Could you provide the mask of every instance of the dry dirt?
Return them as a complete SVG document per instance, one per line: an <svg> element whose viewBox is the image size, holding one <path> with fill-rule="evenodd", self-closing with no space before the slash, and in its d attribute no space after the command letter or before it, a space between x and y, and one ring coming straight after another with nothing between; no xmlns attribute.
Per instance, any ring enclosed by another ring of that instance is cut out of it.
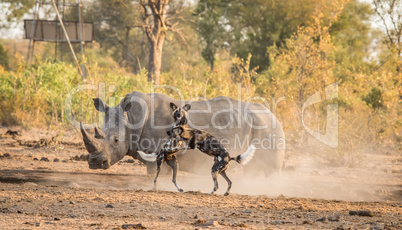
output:
<svg viewBox="0 0 402 230"><path fill-rule="evenodd" d="M20 135L6 135L8 128L0 128L0 229L123 229L127 228L168 229L197 229L208 228L217 229L240 228L261 229L402 229L402 152L394 151L362 154L353 157L353 163L348 166L338 165L309 157L305 154L289 151L286 160L286 170L279 176L265 178L258 176L251 180L242 177L242 171L239 166L227 173L233 181L232 195L226 197L222 195L226 188L226 183L219 179L220 187L217 195L206 194L212 189L213 184L209 174L203 176L180 172L178 178L178 183L186 192L178 193L171 181L171 174L159 176L158 191L152 191L153 176L148 176L144 165L127 157L107 170L90 170L81 155L86 153L77 131L57 132L32 129L28 131L13 127ZM350 211L360 211L368 209L368 216L350 215Z"/></svg>

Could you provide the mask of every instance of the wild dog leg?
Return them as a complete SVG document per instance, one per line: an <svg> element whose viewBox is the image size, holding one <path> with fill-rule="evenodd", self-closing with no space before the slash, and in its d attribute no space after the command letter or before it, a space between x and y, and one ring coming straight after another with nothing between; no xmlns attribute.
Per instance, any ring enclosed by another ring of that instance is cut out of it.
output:
<svg viewBox="0 0 402 230"><path fill-rule="evenodd" d="M231 180L229 179L226 173L226 171L223 171L219 174L221 174L223 178L227 181L228 185L227 191L226 191L224 195L226 196L229 195L232 184Z"/></svg>
<svg viewBox="0 0 402 230"><path fill-rule="evenodd" d="M219 173L217 170L212 169L212 171L211 172L214 183L214 187L212 191L209 193L212 194L216 191L217 191L219 187L218 184L217 178Z"/></svg>
<svg viewBox="0 0 402 230"><path fill-rule="evenodd" d="M156 187L157 179L159 175L161 166L164 161L165 157L164 158L165 154L163 153L162 153L158 155L157 158L157 168L156 175L154 181L154 188L152 189L156 190Z"/></svg>
<svg viewBox="0 0 402 230"><path fill-rule="evenodd" d="M173 155L171 159L167 160L167 164L172 168L173 172L173 174L172 181L178 190L179 192L183 192L183 191L178 185L176 182L177 171L178 169L178 164L175 156Z"/></svg>

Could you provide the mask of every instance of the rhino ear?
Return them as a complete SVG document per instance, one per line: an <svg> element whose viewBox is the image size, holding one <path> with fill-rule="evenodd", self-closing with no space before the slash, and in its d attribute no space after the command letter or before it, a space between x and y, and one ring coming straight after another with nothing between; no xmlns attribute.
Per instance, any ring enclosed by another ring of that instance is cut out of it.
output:
<svg viewBox="0 0 402 230"><path fill-rule="evenodd" d="M94 101L94 105L97 110L101 112L106 112L109 108L110 107L105 104L104 103L100 98L94 98L93 101Z"/></svg>
<svg viewBox="0 0 402 230"><path fill-rule="evenodd" d="M186 111L190 110L191 109L191 105L189 104L185 104L182 108Z"/></svg>
<svg viewBox="0 0 402 230"><path fill-rule="evenodd" d="M174 111L178 108L175 104L171 102L170 105L171 109Z"/></svg>
<svg viewBox="0 0 402 230"><path fill-rule="evenodd" d="M124 111L128 111L131 107L131 103L129 102L124 106L123 110L124 108Z"/></svg>
<svg viewBox="0 0 402 230"><path fill-rule="evenodd" d="M123 99L121 106L125 112L129 110L131 107L131 98L127 98L127 97Z"/></svg>

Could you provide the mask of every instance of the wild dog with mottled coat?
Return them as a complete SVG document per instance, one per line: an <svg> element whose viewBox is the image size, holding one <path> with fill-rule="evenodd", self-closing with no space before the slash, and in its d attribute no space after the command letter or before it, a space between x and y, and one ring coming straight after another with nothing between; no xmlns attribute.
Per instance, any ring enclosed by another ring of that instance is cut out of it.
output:
<svg viewBox="0 0 402 230"><path fill-rule="evenodd" d="M169 130L168 129L167 134L169 138L157 155L156 153L151 154L146 154L140 150L139 153L144 160L149 161L157 161L157 168L156 175L154 181L154 190L156 190L156 185L158 176L159 176L161 165L165 162L172 168L173 174L172 181L176 187L179 192L184 192L177 184L176 179L178 168L178 162L176 158L175 154L180 150L183 143L180 139L180 137L176 134L173 128Z"/></svg>
<svg viewBox="0 0 402 230"><path fill-rule="evenodd" d="M225 196L229 195L232 184L226 173L230 161L234 160L240 164L243 165L247 164L252 158L256 150L254 146L252 145L243 153L234 158L230 156L219 140L204 130L189 128L187 120L187 111L191 109L191 105L187 104L181 108L177 107L174 103L170 103L170 106L173 111L173 116L175 120L175 123L172 129L167 132L170 136L167 143L168 143L173 139L180 138L177 143L182 146L184 142L187 146L183 148L192 149L197 149L206 154L214 157L214 164L212 167L211 172L214 183L214 187L210 194L212 194L219 189L217 178L219 174L227 181L228 185L227 191L225 192ZM140 156L147 161L158 161L158 165L157 174L154 181L154 188L156 187L156 183L160 168L161 163L164 158L163 151L172 151L165 145L159 153L147 154L139 151ZM173 182L180 192L183 192L176 183L177 163L174 153L176 153L180 147L177 147L173 150L177 150L172 154L175 164L167 162L173 169Z"/></svg>
<svg viewBox="0 0 402 230"><path fill-rule="evenodd" d="M214 157L214 163L212 167L211 172L214 183L214 187L210 194L213 194L218 188L218 183L217 178L219 174L227 181L228 185L227 191L225 192L225 196L229 195L232 184L231 180L227 177L226 171L231 160L234 160L240 164L243 165L247 164L252 158L255 152L255 147L252 145L248 148L246 152L236 157L230 157L229 153L223 146L218 139L209 133L203 130L195 129L188 127L187 115L187 111L191 109L191 105L187 104L182 107L183 108L178 108L174 103L170 103L170 106L173 111L173 115L175 120L175 125L173 129L176 130L182 141L186 143L189 149L197 149L206 154L210 156Z"/></svg>

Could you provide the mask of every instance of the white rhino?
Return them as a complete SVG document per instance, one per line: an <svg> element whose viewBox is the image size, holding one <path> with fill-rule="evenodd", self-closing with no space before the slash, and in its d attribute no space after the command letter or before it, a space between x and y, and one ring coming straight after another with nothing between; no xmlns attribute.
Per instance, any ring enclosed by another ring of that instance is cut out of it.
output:
<svg viewBox="0 0 402 230"><path fill-rule="evenodd" d="M245 173L257 173L263 171L266 176L274 172L280 172L283 164L286 145L284 132L276 117L265 107L261 104L242 102L226 97L219 97L208 100L198 101L180 101L163 94L153 93L147 94L136 91L129 94L115 107L109 107L99 98L94 99L94 106L99 111L105 113L104 123L101 131L95 128L95 136L91 137L81 125L81 130L86 148L89 153L88 163L91 169L107 169L127 155L142 160L137 151L142 151L146 153L153 153L158 152L167 139L166 130L170 128L174 122L170 105L171 101L177 105L191 104L192 110L188 112L189 127L205 130L218 138L231 155L235 156L244 152L250 145L254 145L257 149L254 157L250 163L244 167ZM210 158L196 150L192 150L178 155L180 170L188 171L200 169L205 165L205 170L209 169L212 163ZM155 169L155 164L146 162L148 173L153 173Z"/></svg>

